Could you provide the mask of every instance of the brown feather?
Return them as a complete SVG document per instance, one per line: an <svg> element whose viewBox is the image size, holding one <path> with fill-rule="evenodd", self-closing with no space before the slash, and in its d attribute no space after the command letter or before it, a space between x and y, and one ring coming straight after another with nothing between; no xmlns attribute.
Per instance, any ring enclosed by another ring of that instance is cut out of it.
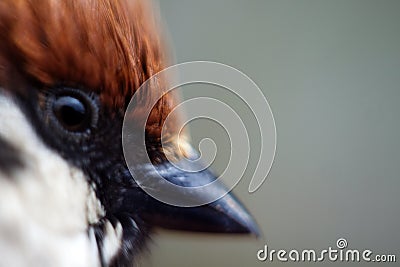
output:
<svg viewBox="0 0 400 267"><path fill-rule="evenodd" d="M164 68L166 64L165 50L158 30L156 19L148 2L137 0L76 0L72 1L52 0L1 0L0 5L0 86L13 90L25 90L26 84L38 84L44 87L50 87L60 83L70 86L76 86L99 93L103 105L110 108L125 108L131 97L144 81ZM161 99L151 113L146 129L148 134L159 137L164 120L174 105L174 96L168 95ZM139 99L144 107L149 94L157 94L159 89L144 91Z"/></svg>

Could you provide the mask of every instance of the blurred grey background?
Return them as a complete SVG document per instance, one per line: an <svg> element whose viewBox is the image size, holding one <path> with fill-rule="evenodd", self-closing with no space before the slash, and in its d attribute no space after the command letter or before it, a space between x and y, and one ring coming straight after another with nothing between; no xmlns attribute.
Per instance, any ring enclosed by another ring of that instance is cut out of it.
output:
<svg viewBox="0 0 400 267"><path fill-rule="evenodd" d="M198 1L169 0L159 2L160 12L178 63L195 60L209 60L228 64L244 72L256 82L267 98L275 116L278 142L275 162L266 181L258 191L252 194L247 192L252 170L248 171L235 192L243 201L257 220L264 234L260 240L250 237L234 237L162 232L154 238L151 255L140 262L144 266L281 266L289 263L269 262L258 262L256 252L266 244L272 249L311 249L322 250L335 245L337 238L346 238L351 249L371 249L377 254L396 254L399 262L400 232L400 208L399 201L400 179L400 14L400 1L337 0L333 1L261 1L206 0ZM206 127L210 122L194 122L191 126L194 143L207 135L219 139L224 147L224 134L219 127ZM212 92L209 86L196 85L184 95ZM223 170L224 157L215 161L217 171ZM344 266L349 264L325 262L313 266L325 265ZM225 99L230 100L244 112L237 100L228 95ZM290 263L294 266L308 266L312 263ZM215 90L215 94L224 99L222 92ZM367 266L384 266L385 264L371 263Z"/></svg>

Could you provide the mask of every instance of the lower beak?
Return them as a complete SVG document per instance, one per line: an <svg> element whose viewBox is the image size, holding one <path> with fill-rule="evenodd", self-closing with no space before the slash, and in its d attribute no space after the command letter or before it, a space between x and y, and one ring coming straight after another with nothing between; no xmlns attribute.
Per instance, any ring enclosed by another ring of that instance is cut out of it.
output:
<svg viewBox="0 0 400 267"><path fill-rule="evenodd" d="M139 194L136 189L135 192L127 192L128 196L124 197L125 201L129 201L124 205L131 205L134 203L140 203L140 207L135 207L136 210L140 208L140 215L144 221L153 226L169 229L178 230L200 232L221 233L252 234L258 237L260 234L257 224L250 214L235 196L231 192L226 194L221 198L211 203L195 207L180 207L167 204L159 201L148 195L142 190ZM215 176L208 170L204 170L199 172L186 172L179 169L169 163L165 163L157 167L159 173L168 181L184 187L192 187L207 184L215 180ZM190 196L193 198L204 199L217 192L226 192L225 186L220 183L213 183L210 190L205 190ZM148 172L147 177L152 174Z"/></svg>

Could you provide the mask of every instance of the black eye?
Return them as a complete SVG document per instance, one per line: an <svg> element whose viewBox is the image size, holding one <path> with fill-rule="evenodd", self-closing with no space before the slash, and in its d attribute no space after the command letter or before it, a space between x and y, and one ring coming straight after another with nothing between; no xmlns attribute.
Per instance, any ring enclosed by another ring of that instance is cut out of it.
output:
<svg viewBox="0 0 400 267"><path fill-rule="evenodd" d="M68 130L73 131L81 131L85 129L90 126L90 117L89 110L85 106L79 99L69 96L62 96L57 98L54 102L53 107L53 111L56 117L62 125L64 127Z"/></svg>
<svg viewBox="0 0 400 267"><path fill-rule="evenodd" d="M55 94L50 95L47 102L48 112L52 113L51 119L60 127L68 132L79 133L84 133L94 126L97 121L98 112L97 101L91 96L82 91L69 88L59 88Z"/></svg>

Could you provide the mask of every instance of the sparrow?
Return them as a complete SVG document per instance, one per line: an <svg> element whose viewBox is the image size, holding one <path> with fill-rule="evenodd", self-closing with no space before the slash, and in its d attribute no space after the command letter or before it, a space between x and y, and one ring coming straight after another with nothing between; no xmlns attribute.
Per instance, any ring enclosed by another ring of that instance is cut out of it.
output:
<svg viewBox="0 0 400 267"><path fill-rule="evenodd" d="M134 0L1 0L0 5L0 266L132 266L140 253L145 249L150 236L158 228L196 232L235 234L258 234L258 228L252 216L233 194L229 193L214 202L195 207L180 207L161 202L146 193L136 182L125 161L122 144L122 126L129 102L135 93L140 94L131 115L134 119L143 116L141 110L149 104L148 99L163 86L137 91L142 84L169 64L168 53L158 22L158 18L148 1ZM192 152L189 144L177 139L178 119L172 120L166 129L168 144L162 145L161 136L166 118L179 100L176 94L169 93L163 96L152 109L145 126L146 151L155 169L165 180L187 187L209 183L217 178L210 169L192 172L178 168L170 159L178 162ZM199 199L225 188L222 183L214 183L212 190L192 196ZM157 174L141 171L144 178L149 178ZM142 168L140 162L133 168ZM135 157L135 150L130 153Z"/></svg>

